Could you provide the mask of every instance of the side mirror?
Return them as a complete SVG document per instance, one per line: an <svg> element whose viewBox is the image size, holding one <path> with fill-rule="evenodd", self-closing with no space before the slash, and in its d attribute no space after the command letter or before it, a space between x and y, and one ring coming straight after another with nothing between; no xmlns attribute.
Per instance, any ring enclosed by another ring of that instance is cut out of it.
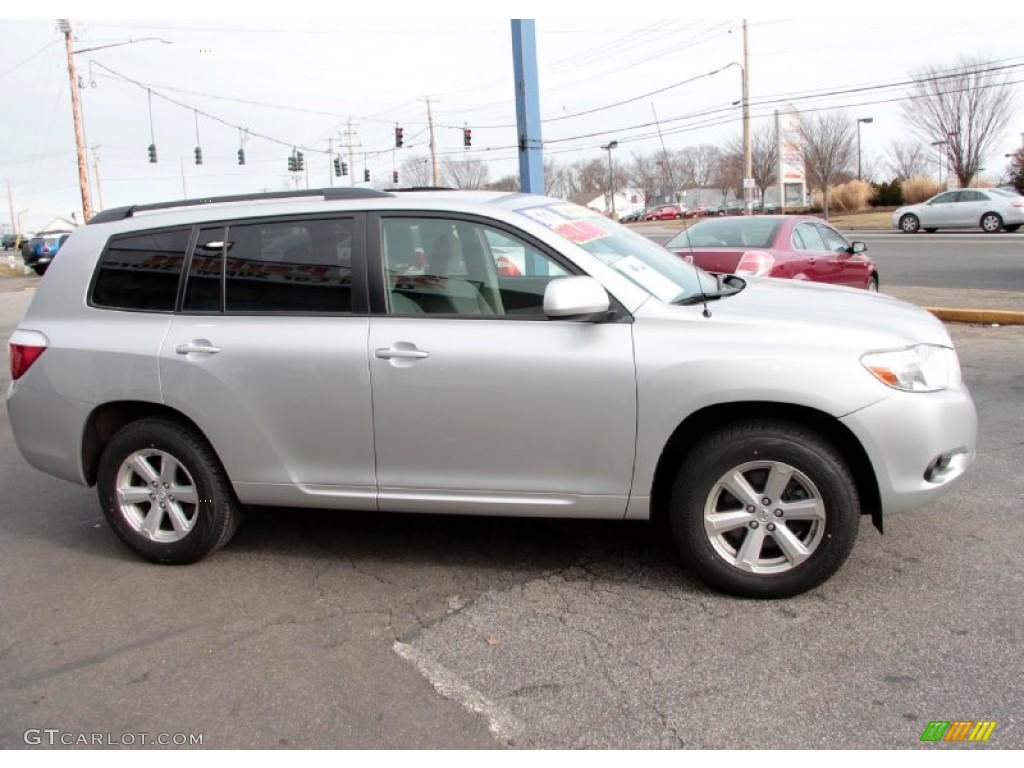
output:
<svg viewBox="0 0 1024 768"><path fill-rule="evenodd" d="M864 242L858 241L853 241L851 244L849 253L853 254L862 253L867 251L867 246Z"/></svg>
<svg viewBox="0 0 1024 768"><path fill-rule="evenodd" d="M603 286L594 278L587 276L571 276L551 280L546 287L543 302L543 309L546 316L552 319L587 321L599 320L609 311L610 305L609 297Z"/></svg>

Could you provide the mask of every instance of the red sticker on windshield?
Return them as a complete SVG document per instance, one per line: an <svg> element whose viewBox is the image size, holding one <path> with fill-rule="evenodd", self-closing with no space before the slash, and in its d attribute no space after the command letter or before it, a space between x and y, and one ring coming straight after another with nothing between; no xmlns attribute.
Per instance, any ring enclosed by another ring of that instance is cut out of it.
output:
<svg viewBox="0 0 1024 768"><path fill-rule="evenodd" d="M608 236L608 233L591 223L585 220L578 220L557 225L553 227L556 232L570 241L576 244L583 244L604 237Z"/></svg>

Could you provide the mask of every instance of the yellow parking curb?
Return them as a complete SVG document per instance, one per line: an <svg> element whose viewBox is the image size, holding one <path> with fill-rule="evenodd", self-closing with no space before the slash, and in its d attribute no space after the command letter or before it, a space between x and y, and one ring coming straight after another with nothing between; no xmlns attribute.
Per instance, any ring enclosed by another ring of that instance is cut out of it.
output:
<svg viewBox="0 0 1024 768"><path fill-rule="evenodd" d="M1024 325L1024 312L1016 311L967 309L923 307L928 311L943 321L979 324Z"/></svg>

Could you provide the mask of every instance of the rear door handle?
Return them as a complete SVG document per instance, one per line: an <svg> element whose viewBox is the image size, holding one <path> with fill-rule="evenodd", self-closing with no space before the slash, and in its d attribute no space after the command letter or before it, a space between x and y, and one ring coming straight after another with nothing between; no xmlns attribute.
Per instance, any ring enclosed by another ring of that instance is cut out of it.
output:
<svg viewBox="0 0 1024 768"><path fill-rule="evenodd" d="M221 352L220 348L212 345L208 340L202 339L197 339L187 343L181 344L175 347L175 353L182 355L186 355L191 353L214 354Z"/></svg>

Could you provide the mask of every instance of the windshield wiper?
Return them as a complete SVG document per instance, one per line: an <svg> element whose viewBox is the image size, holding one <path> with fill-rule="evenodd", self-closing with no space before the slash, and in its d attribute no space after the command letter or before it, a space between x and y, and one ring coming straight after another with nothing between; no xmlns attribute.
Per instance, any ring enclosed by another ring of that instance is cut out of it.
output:
<svg viewBox="0 0 1024 768"><path fill-rule="evenodd" d="M746 281L734 275L715 275L717 290L713 292L698 293L689 295L673 300L673 304L684 306L704 303L706 301L714 301L737 294L746 287Z"/></svg>

